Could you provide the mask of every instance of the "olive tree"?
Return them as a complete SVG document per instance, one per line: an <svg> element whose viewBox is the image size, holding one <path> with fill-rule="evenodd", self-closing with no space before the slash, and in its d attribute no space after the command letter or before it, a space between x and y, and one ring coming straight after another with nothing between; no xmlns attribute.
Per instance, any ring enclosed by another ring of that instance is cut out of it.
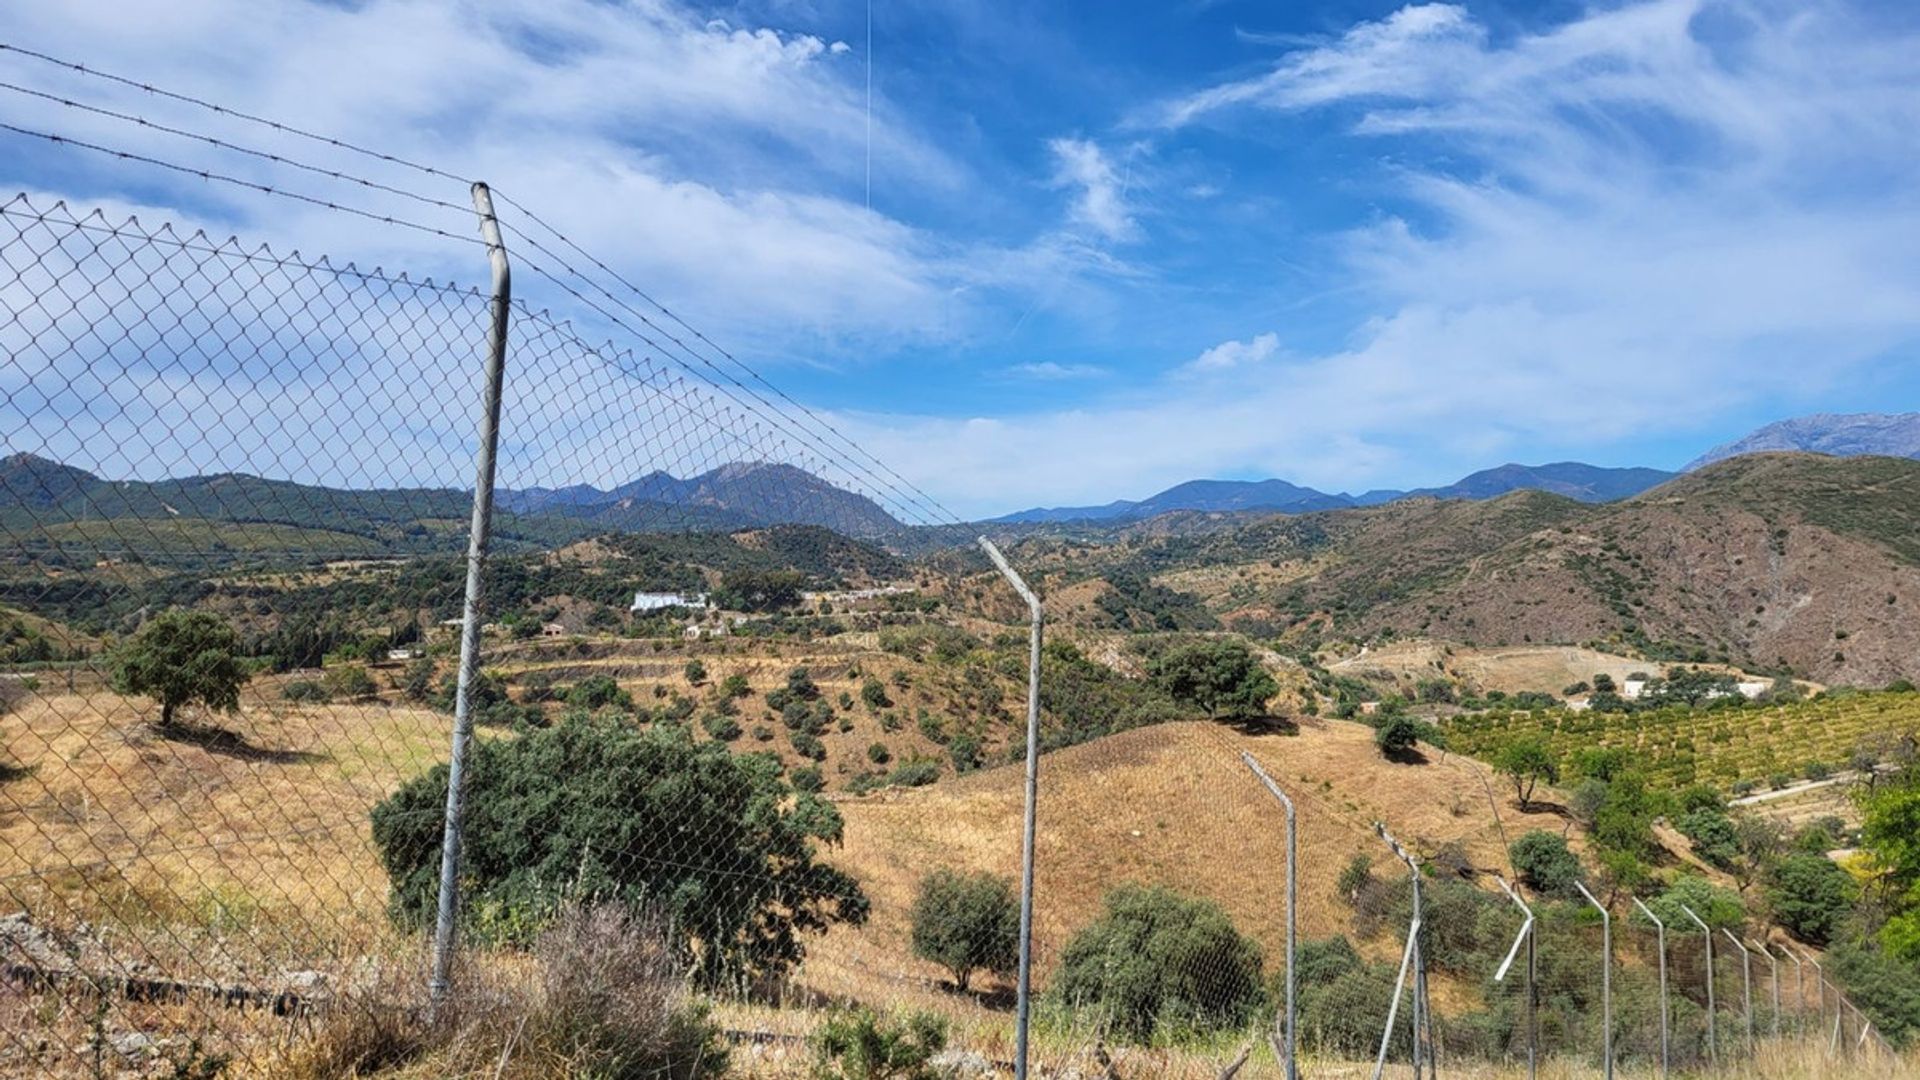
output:
<svg viewBox="0 0 1920 1080"><path fill-rule="evenodd" d="M173 728L178 708L197 703L214 712L238 713L240 689L251 679L251 673L239 657L238 635L225 621L208 612L174 609L149 620L114 656L111 686L117 693L152 697L160 704L159 728Z"/></svg>
<svg viewBox="0 0 1920 1080"><path fill-rule="evenodd" d="M958 989L965 992L976 969L1004 975L1013 971L1017 961L1019 942L1019 914L1017 900L1009 883L987 872L969 874L940 868L923 879L911 911L911 944L915 956L944 966L953 975Z"/></svg>

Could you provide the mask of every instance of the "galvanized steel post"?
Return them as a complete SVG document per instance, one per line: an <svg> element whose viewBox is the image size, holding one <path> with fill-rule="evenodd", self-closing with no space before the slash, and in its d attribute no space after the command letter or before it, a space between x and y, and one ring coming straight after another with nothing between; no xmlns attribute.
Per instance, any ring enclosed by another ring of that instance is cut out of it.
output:
<svg viewBox="0 0 1920 1080"><path fill-rule="evenodd" d="M483 614L483 574L489 548L505 358L511 301L510 268L487 185L475 182L471 195L490 262L492 291L483 378L484 385L479 425L475 483L468 551L460 651L443 836L440 879L430 977L430 1006L436 1011L447 994L458 923L460 859L463 831L465 765L473 727L472 698L478 675L480 637Z"/></svg>
<svg viewBox="0 0 1920 1080"><path fill-rule="evenodd" d="M1776 957L1772 954L1766 942L1754 943L1754 947L1768 960L1770 966L1771 988L1771 1016L1770 1031L1771 1037L1777 1040L1780 1034L1779 1027L1780 997L1779 974Z"/></svg>
<svg viewBox="0 0 1920 1080"><path fill-rule="evenodd" d="M1025 798L1022 849L1022 881L1017 983L1015 1069L1016 1080L1027 1080L1028 1058L1031 997L1032 934L1034 902L1037 781L1039 750L1040 680L1042 657L1043 613L1042 602L989 539L982 535L977 542L1027 605L1030 613L1030 643L1026 745Z"/></svg>
<svg viewBox="0 0 1920 1080"><path fill-rule="evenodd" d="M1250 754L1244 751L1241 755L1243 761L1284 808L1286 836L1286 967L1284 1013L1285 1035L1279 1049L1284 1049L1283 1069L1286 1080L1298 1080L1296 1060L1297 1048L1296 1023L1296 954L1297 872L1296 815L1293 802Z"/></svg>
<svg viewBox="0 0 1920 1080"><path fill-rule="evenodd" d="M1602 990L1603 1006L1603 1049L1605 1078L1612 1080L1614 1073L1614 1059L1612 1043L1611 976L1611 917L1606 907L1597 900L1580 881L1574 881L1576 887L1592 906L1600 912L1603 922Z"/></svg>
<svg viewBox="0 0 1920 1080"><path fill-rule="evenodd" d="M1723 933L1742 954L1743 991L1743 1009L1748 1049L1751 1055L1755 1047L1755 1035L1752 1011L1751 990L1751 971L1749 950L1731 932L1723 928Z"/></svg>
<svg viewBox="0 0 1920 1080"><path fill-rule="evenodd" d="M1710 1063L1717 1065L1716 1016L1714 985L1714 974L1711 929L1700 917L1684 904L1679 904L1681 909L1701 930L1705 946L1707 1039Z"/></svg>
<svg viewBox="0 0 1920 1080"><path fill-rule="evenodd" d="M1668 1075L1670 1067L1670 1014L1666 951L1665 946L1664 923L1635 896L1633 902L1643 915L1653 922L1657 929L1657 941L1661 1044L1661 1074L1663 1078Z"/></svg>

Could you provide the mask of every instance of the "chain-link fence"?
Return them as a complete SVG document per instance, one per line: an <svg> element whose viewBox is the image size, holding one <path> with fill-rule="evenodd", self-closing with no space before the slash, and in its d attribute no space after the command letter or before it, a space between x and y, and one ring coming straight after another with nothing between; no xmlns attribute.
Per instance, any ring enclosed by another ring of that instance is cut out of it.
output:
<svg viewBox="0 0 1920 1080"><path fill-rule="evenodd" d="M0 1073L55 1076L752 1075L989 1075L1228 1077L1608 1069L1645 1076L1744 1063L1788 1045L1844 1072L1878 1061L1880 1041L1807 956L1697 927L1629 919L1630 898L1502 891L1512 836L1556 821L1506 806L1477 764L1436 751L1417 767L1381 756L1365 727L1316 721L1156 722L1088 740L1057 738L1066 679L1050 683L1034 845L1024 866L1027 646L1019 604L954 515L521 205L477 200L484 241L441 171L371 154L436 195L143 120L146 134L197 140L232 160L348 186L364 204L164 155L7 124L8 133L423 237L489 288L455 286L21 194L0 204L0 732ZM1031 947L1031 1033L1022 1057L1021 944Z"/></svg>

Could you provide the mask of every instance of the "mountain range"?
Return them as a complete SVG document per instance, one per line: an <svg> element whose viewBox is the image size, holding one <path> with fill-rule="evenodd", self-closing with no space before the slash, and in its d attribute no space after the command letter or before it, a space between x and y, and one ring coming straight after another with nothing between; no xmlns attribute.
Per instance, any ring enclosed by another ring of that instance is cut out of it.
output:
<svg viewBox="0 0 1920 1080"><path fill-rule="evenodd" d="M471 510L471 493L451 488L344 489L231 473L149 481L104 479L83 469L26 453L0 457L0 525L20 546L58 549L69 540L99 552L202 554L252 550L319 558L454 551L465 537ZM902 525L871 499L839 488L794 466L736 462L684 480L657 471L607 492L587 486L499 491L494 536L505 545L551 546L606 532L734 531L780 524L819 525L858 539L901 532Z"/></svg>
<svg viewBox="0 0 1920 1080"><path fill-rule="evenodd" d="M1097 506L1034 508L992 519L996 524L1139 521L1174 511L1309 513L1322 510L1372 506L1418 497L1482 500L1521 490L1544 491L1588 503L1604 503L1630 498L1675 478L1679 473L1647 467L1602 467L1574 461L1537 465L1511 463L1473 473L1449 485L1409 490L1376 490L1360 494L1328 493L1276 479L1254 481L1198 480L1185 482L1142 500L1121 500ZM1872 455L1920 458L1920 412L1899 414L1819 414L1777 422L1708 451L1681 471L1689 472L1729 457L1761 451L1802 451L1842 457Z"/></svg>

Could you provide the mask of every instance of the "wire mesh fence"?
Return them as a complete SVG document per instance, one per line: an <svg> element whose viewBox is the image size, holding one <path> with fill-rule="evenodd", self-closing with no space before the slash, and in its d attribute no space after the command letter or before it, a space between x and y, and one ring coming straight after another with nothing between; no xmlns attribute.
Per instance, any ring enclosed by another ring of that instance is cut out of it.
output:
<svg viewBox="0 0 1920 1080"><path fill-rule="evenodd" d="M1870 1029L1810 963L1670 922L1664 938L1610 895L1611 928L1571 890L1500 892L1518 827L1479 766L1437 751L1417 769L1381 757L1366 730L1311 720L1154 723L1076 745L1050 726L1031 896L1022 897L1024 614L952 513L523 206L501 197L512 285L457 286L21 194L0 204L0 555L0 1072L23 1075L348 1076L410 1067L430 1075L910 1075L929 1062L946 1075L1280 1076L1558 1066L1644 1075L1747 1061L1777 1038L1857 1068L1878 1050ZM466 212L446 173L333 143L433 188L370 180L115 108L89 108L84 140L10 124L6 132L445 242L476 281L490 253L445 215ZM503 309L508 335L495 460L481 467L491 328ZM460 823L450 972L433 967L450 816ZM1031 901L1032 1042L1022 1059L1017 968L1022 900ZM253 166L349 186L354 197L293 191ZM168 158L165 137L212 146L232 168ZM123 120L150 137L131 151L103 132ZM165 94L171 103L254 124L243 114ZM477 493L494 511L476 531Z"/></svg>

